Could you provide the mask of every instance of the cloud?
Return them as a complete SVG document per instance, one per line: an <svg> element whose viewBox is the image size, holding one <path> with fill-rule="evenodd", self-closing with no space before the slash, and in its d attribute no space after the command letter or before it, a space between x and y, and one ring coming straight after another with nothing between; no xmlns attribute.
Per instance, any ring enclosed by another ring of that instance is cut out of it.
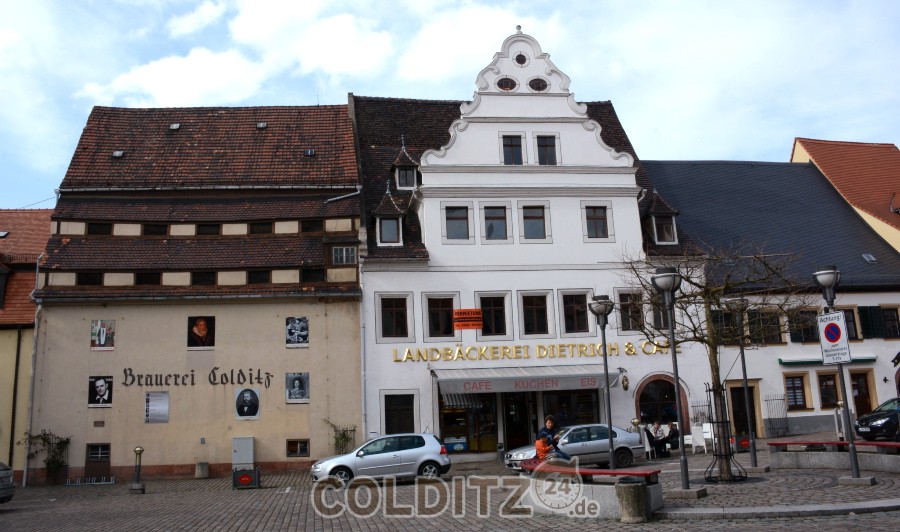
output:
<svg viewBox="0 0 900 532"><path fill-rule="evenodd" d="M185 57L172 56L148 63L119 76L107 84L88 83L75 96L87 98L104 105L122 105L132 107L209 106L232 104L249 97L258 90L265 73L258 64L248 60L236 51L214 53L205 48L195 48Z"/></svg>
<svg viewBox="0 0 900 532"><path fill-rule="evenodd" d="M197 32L214 23L221 19L226 11L227 7L224 2L214 2L206 0L192 12L186 15L178 16L171 18L167 25L170 36L177 37Z"/></svg>

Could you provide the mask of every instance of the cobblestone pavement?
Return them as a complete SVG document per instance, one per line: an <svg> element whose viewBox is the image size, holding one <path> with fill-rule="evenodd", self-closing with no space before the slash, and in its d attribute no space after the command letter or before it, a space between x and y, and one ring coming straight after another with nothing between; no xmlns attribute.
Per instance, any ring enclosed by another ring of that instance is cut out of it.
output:
<svg viewBox="0 0 900 532"><path fill-rule="evenodd" d="M464 488L465 477L496 476L514 480L517 476L506 469L500 461L484 462L456 463L445 479L448 493L456 494L447 510L428 517L393 517L385 514L415 504L417 495L430 489L412 481L399 481L395 489L374 491L386 494L370 515L356 516L350 509L331 519L318 515L312 502L313 485L307 472L290 471L262 475L262 489L232 490L231 478L145 481L146 494L130 495L128 481L113 485L32 487L18 489L12 502L0 506L0 530L90 530L95 532L130 530L318 530L389 531L452 530L456 531L521 530L562 527L589 530L680 530L689 528L693 531L730 529L753 530L789 529L795 531L845 528L892 531L900 529L900 510L759 519L736 519L723 515L720 519L682 520L656 519L647 523L628 525L614 521L539 514L526 517L502 516L504 500L514 490L504 487L492 489L486 503L472 487ZM650 466L661 468L665 508L738 508L798 506L816 504L835 508L851 503L896 500L900 491L900 473L862 472L877 479L875 486L839 486L838 478L850 475L846 470L779 470L750 474L747 481L728 484L707 484L703 474L713 457L702 453L688 456L691 487L706 486L709 496L694 500L667 498L665 492L681 487L678 455L665 459L638 463L636 467ZM320 499L336 508L368 507L368 489L330 491ZM749 465L749 454L740 452L735 458L743 465ZM768 465L768 451L760 449L759 465Z"/></svg>

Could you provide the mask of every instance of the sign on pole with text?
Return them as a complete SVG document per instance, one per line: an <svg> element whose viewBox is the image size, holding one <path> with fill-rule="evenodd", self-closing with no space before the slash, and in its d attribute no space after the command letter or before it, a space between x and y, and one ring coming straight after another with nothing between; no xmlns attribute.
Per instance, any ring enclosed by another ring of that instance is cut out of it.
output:
<svg viewBox="0 0 900 532"><path fill-rule="evenodd" d="M851 363L851 358L848 337L846 330L845 316L843 312L835 312L817 316L817 322L824 365L833 364Z"/></svg>

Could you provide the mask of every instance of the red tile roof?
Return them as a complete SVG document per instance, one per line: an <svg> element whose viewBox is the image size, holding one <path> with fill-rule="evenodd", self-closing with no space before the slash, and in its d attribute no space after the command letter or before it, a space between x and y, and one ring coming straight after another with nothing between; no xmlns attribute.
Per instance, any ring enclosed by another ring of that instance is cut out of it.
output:
<svg viewBox="0 0 900 532"><path fill-rule="evenodd" d="M0 232L9 232L6 236L0 239L0 263L35 263L36 259L44 250L50 233L50 217L53 210L43 209L32 209L28 210L0 210Z"/></svg>
<svg viewBox="0 0 900 532"><path fill-rule="evenodd" d="M124 108L95 107L88 119L60 189L120 189L223 187L353 187L357 182L356 160L351 126L345 105L307 107L177 108L128 109ZM123 154L115 158L114 151Z"/></svg>
<svg viewBox="0 0 900 532"><path fill-rule="evenodd" d="M33 324L35 315L36 307L30 296L35 287L35 272L16 271L9 274L4 301L0 311L0 326L19 325L28 326Z"/></svg>
<svg viewBox="0 0 900 532"><path fill-rule="evenodd" d="M831 141L802 138L794 140L807 152L813 162L849 204L900 230L900 213L891 211L892 201L894 210L900 208L900 151L895 144Z"/></svg>

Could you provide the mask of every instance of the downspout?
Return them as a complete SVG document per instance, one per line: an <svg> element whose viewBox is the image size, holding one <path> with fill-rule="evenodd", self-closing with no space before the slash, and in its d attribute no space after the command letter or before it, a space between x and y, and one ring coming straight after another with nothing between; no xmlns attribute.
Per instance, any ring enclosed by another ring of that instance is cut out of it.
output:
<svg viewBox="0 0 900 532"><path fill-rule="evenodd" d="M15 425L17 417L18 378L19 374L21 352L22 326L18 324L17 329L17 339L16 346L15 367L13 375L12 406L11 412L10 439L9 445L8 464L13 465L13 458L15 443L16 426Z"/></svg>
<svg viewBox="0 0 900 532"><path fill-rule="evenodd" d="M32 430L33 420L33 411L35 390L37 347L41 320L42 318L42 304L39 300L35 300L37 304L35 315L34 326L31 364L30 371L30 386L28 406L28 414L26 428L26 433L30 434ZM26 439L25 452L25 460L23 468L22 488L27 487L28 469L29 461L27 457L30 452L30 443ZM39 287L40 279L40 264L44 254L42 252L37 259L35 271L36 270L35 289L32 293L32 299Z"/></svg>

